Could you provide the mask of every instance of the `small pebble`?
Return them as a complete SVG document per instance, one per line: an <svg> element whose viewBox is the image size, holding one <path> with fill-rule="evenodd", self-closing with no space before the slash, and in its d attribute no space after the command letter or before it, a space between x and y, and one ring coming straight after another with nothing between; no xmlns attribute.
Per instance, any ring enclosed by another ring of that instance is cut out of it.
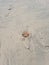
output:
<svg viewBox="0 0 49 65"><path fill-rule="evenodd" d="M9 10L13 9L11 8L7 9Z"/></svg>

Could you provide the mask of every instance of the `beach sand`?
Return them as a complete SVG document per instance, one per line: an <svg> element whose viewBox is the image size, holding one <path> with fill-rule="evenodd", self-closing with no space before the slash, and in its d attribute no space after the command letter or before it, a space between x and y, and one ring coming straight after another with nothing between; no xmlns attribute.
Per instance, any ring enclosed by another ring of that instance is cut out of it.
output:
<svg viewBox="0 0 49 65"><path fill-rule="evenodd" d="M49 1L47 0L40 0L42 1L38 0L0 0L0 65L49 65ZM29 36L26 38L22 36L22 33L25 31L29 33Z"/></svg>

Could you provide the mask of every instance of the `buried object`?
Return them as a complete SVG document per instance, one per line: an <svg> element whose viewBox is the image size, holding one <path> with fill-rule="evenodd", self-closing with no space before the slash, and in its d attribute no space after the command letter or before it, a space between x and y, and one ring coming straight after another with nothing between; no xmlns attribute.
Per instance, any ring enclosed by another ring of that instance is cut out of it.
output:
<svg viewBox="0 0 49 65"><path fill-rule="evenodd" d="M29 36L29 32L26 31L22 33L22 36L26 38L27 37Z"/></svg>

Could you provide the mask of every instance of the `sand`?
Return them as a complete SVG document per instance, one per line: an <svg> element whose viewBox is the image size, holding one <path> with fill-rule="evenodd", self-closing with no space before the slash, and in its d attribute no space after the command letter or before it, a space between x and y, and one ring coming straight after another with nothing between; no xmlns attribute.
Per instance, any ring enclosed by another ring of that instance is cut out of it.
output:
<svg viewBox="0 0 49 65"><path fill-rule="evenodd" d="M47 0L0 0L0 65L49 65L49 1ZM23 32L26 31L29 33L29 37L25 38L22 36L22 32Z"/></svg>

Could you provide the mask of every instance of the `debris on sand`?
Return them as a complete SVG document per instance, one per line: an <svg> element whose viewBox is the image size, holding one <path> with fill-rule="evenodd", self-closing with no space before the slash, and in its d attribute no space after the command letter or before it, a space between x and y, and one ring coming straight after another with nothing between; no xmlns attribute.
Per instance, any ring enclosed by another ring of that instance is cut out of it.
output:
<svg viewBox="0 0 49 65"><path fill-rule="evenodd" d="M29 32L26 31L22 33L22 36L26 38L27 37L29 36Z"/></svg>
<svg viewBox="0 0 49 65"><path fill-rule="evenodd" d="M10 10L12 10L12 8L7 9Z"/></svg>

